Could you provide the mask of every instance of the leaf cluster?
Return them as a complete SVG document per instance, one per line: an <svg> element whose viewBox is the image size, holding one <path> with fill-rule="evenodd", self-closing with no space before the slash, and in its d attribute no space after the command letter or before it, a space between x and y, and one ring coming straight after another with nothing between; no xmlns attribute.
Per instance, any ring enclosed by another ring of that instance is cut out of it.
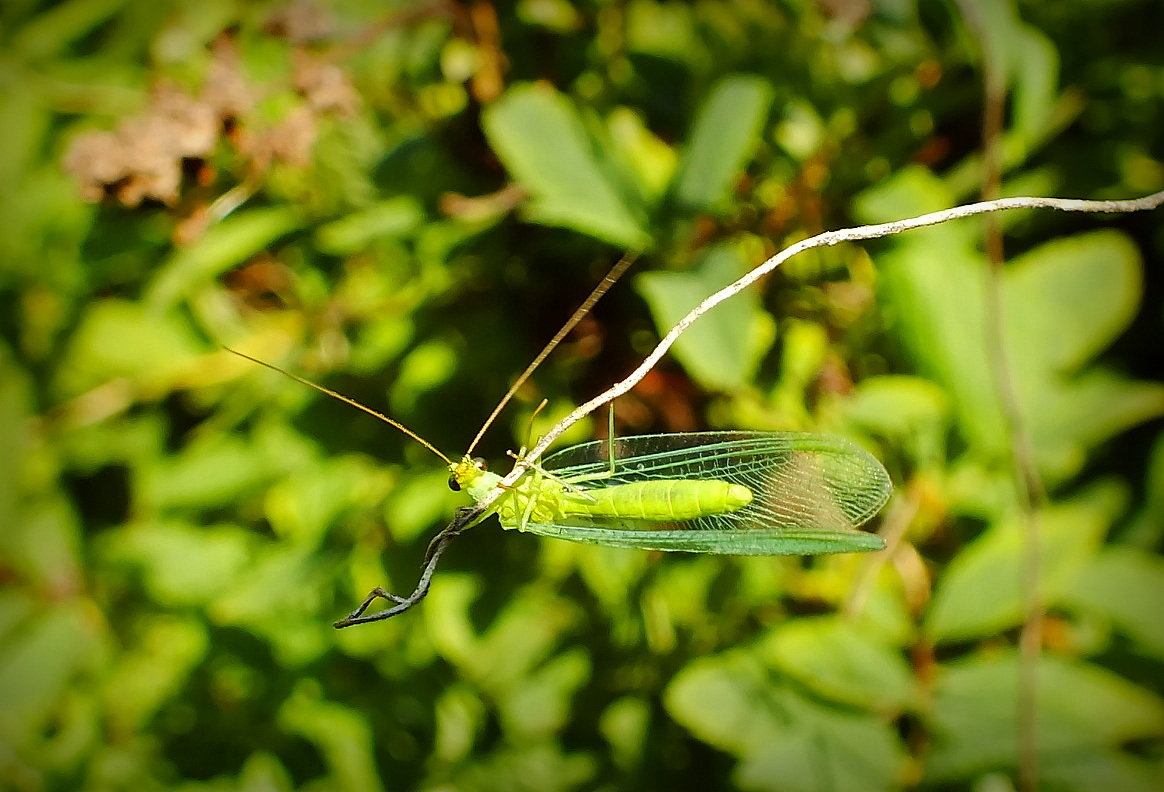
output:
<svg viewBox="0 0 1164 792"><path fill-rule="evenodd" d="M1009 258L992 294L980 224L968 221L805 254L692 326L666 361L616 405L619 434L730 428L817 431L851 437L885 460L899 491L880 522L891 552L815 559L666 555L554 542L480 525L456 540L423 606L387 623L337 632L330 627L374 586L409 590L431 535L461 505L440 462L388 426L221 350L225 344L305 375L401 421L456 456L498 397L625 249L643 251L635 273L608 295L521 392L479 451L495 461L628 372L680 315L778 249L824 229L896 219L974 199L985 177L979 150L984 72L993 68L1009 91L1002 143L1005 193L1127 198L1163 187L1164 72L1158 62L1160 10L1148 0L1043 4L815 3L806 0L247 3L68 2L10 3L0 10L0 705L0 788L18 790L746 789L761 790L1008 788L1016 774L1024 678L1018 652L1025 584L1036 583L1047 613L1033 719L1044 788L1159 790L1163 778L1164 394L1158 367L1164 250L1159 213L1100 219L1032 212L999 216ZM1046 499L1037 505L1039 576L1027 576L1030 541L991 334L997 332ZM605 428L581 423L566 440L587 440Z"/></svg>

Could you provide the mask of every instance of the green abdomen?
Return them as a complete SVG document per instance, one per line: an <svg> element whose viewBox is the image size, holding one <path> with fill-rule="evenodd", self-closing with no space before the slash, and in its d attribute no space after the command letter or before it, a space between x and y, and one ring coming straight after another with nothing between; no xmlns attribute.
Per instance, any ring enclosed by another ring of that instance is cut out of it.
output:
<svg viewBox="0 0 1164 792"><path fill-rule="evenodd" d="M569 495L562 499L561 508L563 515L579 515L660 521L687 520L735 511L748 505L753 499L752 491L748 487L719 480L676 480L647 481L588 490L582 495Z"/></svg>

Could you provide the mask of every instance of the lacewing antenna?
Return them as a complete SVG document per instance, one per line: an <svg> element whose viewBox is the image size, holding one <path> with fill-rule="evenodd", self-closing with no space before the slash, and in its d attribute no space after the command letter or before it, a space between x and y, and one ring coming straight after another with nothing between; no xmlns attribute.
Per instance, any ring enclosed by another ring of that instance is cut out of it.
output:
<svg viewBox="0 0 1164 792"><path fill-rule="evenodd" d="M484 434L506 405L537 368L565 337L590 311L597 302L620 278L638 257L638 253L625 253L611 269L569 319L514 382L487 418L468 447L466 454L470 456Z"/></svg>
<svg viewBox="0 0 1164 792"><path fill-rule="evenodd" d="M274 365L228 347L223 347L226 351L284 375L300 383L356 408L392 426L430 450L447 464L452 464L451 460L433 445L418 434L401 423L346 396L319 384Z"/></svg>

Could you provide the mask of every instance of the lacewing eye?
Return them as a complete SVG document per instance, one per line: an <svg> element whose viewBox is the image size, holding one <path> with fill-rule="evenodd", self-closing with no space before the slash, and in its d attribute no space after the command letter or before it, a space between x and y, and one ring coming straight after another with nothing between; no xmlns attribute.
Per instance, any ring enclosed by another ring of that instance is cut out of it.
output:
<svg viewBox="0 0 1164 792"><path fill-rule="evenodd" d="M461 486L454 475L451 475L448 480L448 485L451 490L457 492L461 491Z"/></svg>
<svg viewBox="0 0 1164 792"><path fill-rule="evenodd" d="M487 470L487 464L485 459L481 457L474 457L472 461L474 465L478 470L485 471Z"/></svg>

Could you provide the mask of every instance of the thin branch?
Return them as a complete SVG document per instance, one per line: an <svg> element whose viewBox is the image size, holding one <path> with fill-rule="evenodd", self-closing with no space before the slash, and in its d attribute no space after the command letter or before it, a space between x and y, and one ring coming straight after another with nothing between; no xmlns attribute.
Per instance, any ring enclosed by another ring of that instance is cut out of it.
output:
<svg viewBox="0 0 1164 792"><path fill-rule="evenodd" d="M1164 205L1164 190L1138 199L1103 201L1033 197L1013 197L975 203L897 221L825 232L796 243L773 256L731 284L709 296L686 315L663 337L655 348L630 375L570 413L544 435L527 454L525 461L531 463L537 460L551 444L574 424L595 410L629 391L642 380L684 332L702 316L716 306L747 288L792 257L807 250L846 242L884 237L961 218L1010 209L1048 208L1061 211L1093 213L1122 213L1151 209ZM519 463L503 482L511 485L527 467Z"/></svg>
<svg viewBox="0 0 1164 792"><path fill-rule="evenodd" d="M1038 681L1044 617L1041 578L1042 527L1039 511L1045 499L1045 490L1037 468L1033 443L1016 387L1012 358L1006 345L1003 310L1004 237L995 217L985 216L983 226L984 249L989 263L984 272L985 302L984 331L988 361L992 374L994 390L1008 431L1010 462L1018 508L1024 529L1023 560L1019 581L1023 598L1023 620L1019 641L1019 661L1016 708L1017 787L1023 792L1035 792L1039 785ZM1003 169L1001 143L1007 94L1004 58L975 1L958 0L967 25L977 34L981 55L984 90L982 127L983 165L981 197L988 200L1000 195Z"/></svg>

